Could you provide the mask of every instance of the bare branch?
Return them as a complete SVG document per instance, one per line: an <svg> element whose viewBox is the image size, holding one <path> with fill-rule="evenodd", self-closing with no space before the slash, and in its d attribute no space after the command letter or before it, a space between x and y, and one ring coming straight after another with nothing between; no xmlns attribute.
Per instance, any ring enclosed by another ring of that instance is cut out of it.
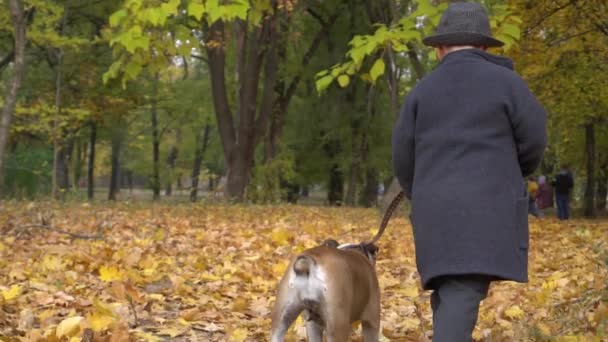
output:
<svg viewBox="0 0 608 342"><path fill-rule="evenodd" d="M78 233L74 233L61 229L51 226L45 222L41 223L43 224L38 224L22 226L21 229L23 230L35 228L54 232L69 236L69 237L74 239L95 240L99 240L104 238L103 233L102 225L98 225L97 234L93 235L90 235Z"/></svg>
<svg viewBox="0 0 608 342"><path fill-rule="evenodd" d="M307 12L320 23L323 27L327 25L327 24L321 15L316 12L311 8L307 8Z"/></svg>
<svg viewBox="0 0 608 342"><path fill-rule="evenodd" d="M192 57L196 59L200 60L206 63L207 64L209 63L208 59L203 56L194 54L191 54L191 58Z"/></svg>

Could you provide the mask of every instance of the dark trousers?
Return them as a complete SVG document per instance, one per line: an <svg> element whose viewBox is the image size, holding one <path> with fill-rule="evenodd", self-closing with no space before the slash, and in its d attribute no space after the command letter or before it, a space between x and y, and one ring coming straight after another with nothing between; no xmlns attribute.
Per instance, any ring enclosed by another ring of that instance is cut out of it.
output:
<svg viewBox="0 0 608 342"><path fill-rule="evenodd" d="M540 217L540 213L535 200L531 199L529 201L528 209L528 213L536 217Z"/></svg>
<svg viewBox="0 0 608 342"><path fill-rule="evenodd" d="M443 276L433 280L432 284L433 290L431 297L431 305L433 313L433 342L468 342L472 341L472 333L477 322L480 302L487 296L490 283L494 278L482 275L459 275L457 276Z"/></svg>
<svg viewBox="0 0 608 342"><path fill-rule="evenodd" d="M566 194L556 194L556 203L557 207L558 217L561 220L568 220L569 218L569 196Z"/></svg>

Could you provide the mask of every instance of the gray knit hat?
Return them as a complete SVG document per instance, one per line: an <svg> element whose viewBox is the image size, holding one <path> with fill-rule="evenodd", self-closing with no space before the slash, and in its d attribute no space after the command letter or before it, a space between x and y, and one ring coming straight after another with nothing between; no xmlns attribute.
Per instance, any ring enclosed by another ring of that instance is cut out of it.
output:
<svg viewBox="0 0 608 342"><path fill-rule="evenodd" d="M434 35L427 36L422 40L425 45L437 47L438 46L470 45L492 47L499 47L504 45L503 42L492 37L488 15L482 5L478 3L460 2L452 2L443 14L437 27Z"/></svg>

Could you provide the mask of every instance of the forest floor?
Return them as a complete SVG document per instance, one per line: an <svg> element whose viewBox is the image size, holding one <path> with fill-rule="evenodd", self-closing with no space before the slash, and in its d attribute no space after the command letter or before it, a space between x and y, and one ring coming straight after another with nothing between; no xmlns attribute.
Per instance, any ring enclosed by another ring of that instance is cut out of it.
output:
<svg viewBox="0 0 608 342"><path fill-rule="evenodd" d="M90 204L41 202L0 202L0 341L267 341L270 323L269 313L274 300L274 290L291 256L328 238L335 238L341 242L357 242L369 239L377 228L380 214L376 209L334 208L307 206L265 206L103 202ZM608 341L608 220L574 220L564 223L551 218L539 220L531 218L530 282L526 284L507 282L493 284L488 297L483 303L474 337L478 341ZM421 291L415 265L411 228L404 218L394 218L380 242L377 270L382 293L382 341L427 341L432 328L429 292ZM290 341L300 340L306 335L299 319L288 335ZM355 332L352 340L361 340Z"/></svg>

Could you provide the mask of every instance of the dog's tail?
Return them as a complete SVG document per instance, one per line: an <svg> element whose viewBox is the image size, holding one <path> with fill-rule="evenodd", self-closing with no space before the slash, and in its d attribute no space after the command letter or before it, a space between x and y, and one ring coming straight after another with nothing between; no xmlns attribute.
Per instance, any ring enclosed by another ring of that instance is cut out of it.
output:
<svg viewBox="0 0 608 342"><path fill-rule="evenodd" d="M303 276L307 276L309 275L311 266L314 264L314 260L309 256L305 255L302 255L298 256L293 266L293 269L297 276L298 275Z"/></svg>

